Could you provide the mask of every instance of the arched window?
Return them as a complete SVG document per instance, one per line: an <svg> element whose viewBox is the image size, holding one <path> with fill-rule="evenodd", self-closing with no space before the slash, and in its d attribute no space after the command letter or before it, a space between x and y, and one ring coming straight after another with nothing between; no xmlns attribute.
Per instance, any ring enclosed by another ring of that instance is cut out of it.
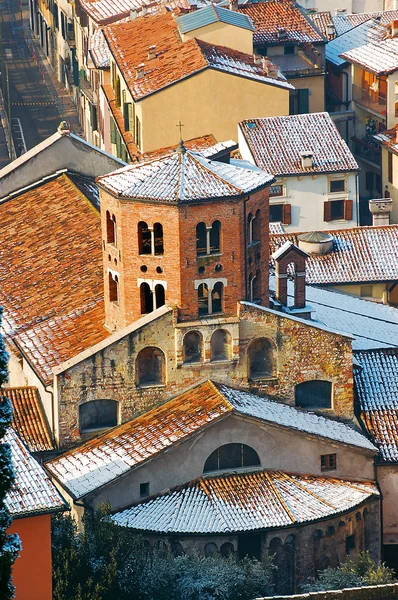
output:
<svg viewBox="0 0 398 600"><path fill-rule="evenodd" d="M271 341L265 338L260 338L255 340L249 345L248 352L248 367L249 371L248 375L251 380L259 379L273 376L275 372L275 366L274 347Z"/></svg>
<svg viewBox="0 0 398 600"><path fill-rule="evenodd" d="M222 312L223 310L223 283L219 282L217 282L214 286L211 296L212 298L212 303L211 312L212 314Z"/></svg>
<svg viewBox="0 0 398 600"><path fill-rule="evenodd" d="M140 351L136 360L136 383L140 386L148 386L164 384L165 380L165 357L163 352L159 348L153 347L147 347Z"/></svg>
<svg viewBox="0 0 398 600"><path fill-rule="evenodd" d="M208 557L217 554L218 550L217 546L214 542L210 542L206 544L204 550L205 557Z"/></svg>
<svg viewBox="0 0 398 600"><path fill-rule="evenodd" d="M144 282L140 284L141 314L147 314L153 311L153 296L152 292L148 283Z"/></svg>
<svg viewBox="0 0 398 600"><path fill-rule="evenodd" d="M162 224L158 223L154 223L154 252L152 252L156 255L163 255L164 251L163 233L163 229Z"/></svg>
<svg viewBox="0 0 398 600"><path fill-rule="evenodd" d="M228 542L227 542L223 544L222 545L220 549L220 553L223 558L229 558L234 556L234 547L232 543Z"/></svg>
<svg viewBox="0 0 398 600"><path fill-rule="evenodd" d="M107 243L116 245L116 219L114 215L111 215L109 211L106 211L106 223L107 239Z"/></svg>
<svg viewBox="0 0 398 600"><path fill-rule="evenodd" d="M206 224L203 222L199 222L196 227L196 240L197 256L206 255L207 253L207 235Z"/></svg>
<svg viewBox="0 0 398 600"><path fill-rule="evenodd" d="M250 245L253 241L253 216L250 212L247 218L247 244Z"/></svg>
<svg viewBox="0 0 398 600"><path fill-rule="evenodd" d="M183 547L180 543L176 541L172 541L170 548L172 555L175 557L184 555L184 551Z"/></svg>
<svg viewBox="0 0 398 600"><path fill-rule="evenodd" d="M261 237L261 225L260 214L260 210L257 210L254 218L252 222L252 243L260 241Z"/></svg>
<svg viewBox="0 0 398 600"><path fill-rule="evenodd" d="M155 296L156 308L158 308L165 305L165 290L163 285L158 283L155 287Z"/></svg>
<svg viewBox="0 0 398 600"><path fill-rule="evenodd" d="M233 469L245 467L260 466L260 461L257 452L252 448L244 444L238 443L232 443L221 446L211 453L205 463L203 473L229 469Z"/></svg>
<svg viewBox="0 0 398 600"><path fill-rule="evenodd" d="M147 223L141 221L138 224L138 236L139 254L152 254L151 233L148 227Z"/></svg>
<svg viewBox="0 0 398 600"><path fill-rule="evenodd" d="M212 336L211 341L211 361L226 360L230 360L232 355L231 335L228 331L220 329L215 331Z"/></svg>
<svg viewBox="0 0 398 600"><path fill-rule="evenodd" d="M93 400L80 405L79 408L79 424L81 432L116 426L118 419L118 403L113 400L102 399L100 400Z"/></svg>
<svg viewBox="0 0 398 600"><path fill-rule="evenodd" d="M202 360L202 335L198 332L192 331L185 335L183 343L184 363L199 362Z"/></svg>
<svg viewBox="0 0 398 600"><path fill-rule="evenodd" d="M210 231L210 253L219 253L220 251L220 241L221 225L221 221L217 220L213 222L212 227Z"/></svg>
<svg viewBox="0 0 398 600"><path fill-rule="evenodd" d="M118 302L118 282L119 284L118 276L113 274L109 271L109 300L112 302Z"/></svg>
<svg viewBox="0 0 398 600"><path fill-rule="evenodd" d="M199 316L201 316L209 314L208 299L209 294L208 293L208 288L207 284L204 284L204 283L199 285L198 290L198 310Z"/></svg>
<svg viewBox="0 0 398 600"><path fill-rule="evenodd" d="M296 406L311 409L318 409L331 408L332 404L332 382L321 380L312 380L296 385L295 390L295 400Z"/></svg>

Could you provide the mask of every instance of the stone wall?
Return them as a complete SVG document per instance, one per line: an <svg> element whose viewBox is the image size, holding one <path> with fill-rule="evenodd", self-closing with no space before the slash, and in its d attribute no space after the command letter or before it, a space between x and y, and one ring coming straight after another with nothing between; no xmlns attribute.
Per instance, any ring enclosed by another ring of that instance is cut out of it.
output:
<svg viewBox="0 0 398 600"><path fill-rule="evenodd" d="M325 414L330 414L349 419L353 418L353 388L351 343L348 338L266 309L251 305L238 304L239 317L212 317L189 323L177 323L177 312L170 311L138 328L118 341L109 345L57 376L57 390L59 421L59 438L62 446L80 439L78 418L79 404L97 399L109 399L119 401L119 422L125 422L134 416L206 379L211 379L236 387L252 390L256 393L279 397L291 405L295 403L295 385L306 380L319 379L331 381L333 385L333 408L324 410ZM247 354L250 343L257 338L268 338L273 345L276 369L273 376L254 381L250 380ZM165 355L165 377L163 384L141 387L137 383L137 354L146 347L158 347ZM202 334L204 350L201 362L184 363L182 348L184 337L188 331L197 331ZM232 342L231 358L227 360L211 361L211 339L213 332L221 328L230 334Z"/></svg>

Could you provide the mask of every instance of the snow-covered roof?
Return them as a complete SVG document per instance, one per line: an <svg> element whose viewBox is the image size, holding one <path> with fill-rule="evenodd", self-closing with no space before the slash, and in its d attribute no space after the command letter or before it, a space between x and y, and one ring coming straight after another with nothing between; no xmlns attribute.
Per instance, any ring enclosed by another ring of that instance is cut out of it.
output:
<svg viewBox="0 0 398 600"><path fill-rule="evenodd" d="M26 517L31 515L44 514L66 509L67 504L51 481L41 465L32 457L14 431L10 428L3 439L5 443L9 444L11 449L12 463L15 479L11 489L7 494L5 502L7 508L13 517Z"/></svg>
<svg viewBox="0 0 398 600"><path fill-rule="evenodd" d="M398 225L390 225L386 226L366 226L344 229L328 230L324 232L333 237L333 248L325 255L311 254L306 263L306 279L307 283L318 285L328 285L368 283L398 281ZM289 241L297 245L300 232L270 236L270 248L272 253Z"/></svg>
<svg viewBox="0 0 398 600"><path fill-rule="evenodd" d="M176 203L234 197L249 193L268 185L273 181L273 176L259 169L254 170L206 159L202 155L183 148L183 150L157 159L125 167L107 175L98 178L97 182L107 190L123 198L139 198L155 200L170 203Z"/></svg>
<svg viewBox="0 0 398 600"><path fill-rule="evenodd" d="M89 39L89 51L95 67L99 69L109 68L110 64L110 51L105 39L102 29L98 28L92 34Z"/></svg>
<svg viewBox="0 0 398 600"><path fill-rule="evenodd" d="M235 26L252 31L255 31L252 21L249 17L236 11L230 10L226 8L212 4L208 6L181 16L176 18L179 30L183 34L187 33L205 26L218 22Z"/></svg>
<svg viewBox="0 0 398 600"><path fill-rule="evenodd" d="M283 234L285 231L281 222L270 222L269 225L269 232L272 234Z"/></svg>
<svg viewBox="0 0 398 600"><path fill-rule="evenodd" d="M354 378L359 406L361 413L361 418L368 432L379 449L381 461L386 462L398 462L398 348L359 352L355 352L356 365L354 372Z"/></svg>
<svg viewBox="0 0 398 600"><path fill-rule="evenodd" d="M346 143L342 138L329 114L324 112L317 113L270 117L243 120L239 126L248 146L254 161L257 166L278 177L288 175L311 175L315 173L346 172L360 170ZM313 152L313 162L311 167L303 167L301 156L303 151Z"/></svg>
<svg viewBox="0 0 398 600"><path fill-rule="evenodd" d="M353 28L371 19L372 19L385 26L389 24L394 20L398 19L398 10L390 10L388 11L366 13L356 13L332 16L332 20L336 30L336 34L339 36Z"/></svg>
<svg viewBox="0 0 398 600"><path fill-rule="evenodd" d="M178 534L203 534L230 533L286 527L310 522L322 518L328 518L353 509L360 504L379 495L377 486L370 482L358 482L331 478L292 474L272 470L233 475L202 478L149 499L130 508L114 514L111 518L116 524L134 529L159 533Z"/></svg>
<svg viewBox="0 0 398 600"><path fill-rule="evenodd" d="M393 307L327 289L323 289L306 285L306 300L313 310L312 317L314 325L322 324L331 330L339 331L353 337L352 346L354 350L364 350L382 348L398 347L398 309ZM294 292L293 281L288 280L288 298L293 304ZM270 277L270 289L275 290L275 277Z"/></svg>
<svg viewBox="0 0 398 600"><path fill-rule="evenodd" d="M383 40L373 41L364 45L346 51L341 53L341 58L375 74L388 74L394 72L398 69L398 37L388 37Z"/></svg>
<svg viewBox="0 0 398 600"><path fill-rule="evenodd" d="M208 425L234 412L259 419L264 422L356 447L373 453L377 450L364 435L346 424L256 395L232 389L226 386L217 386L209 380L128 422L105 433L74 449L46 463L47 468L74 498L80 498L111 482L129 470L150 459L174 445L183 441Z"/></svg>
<svg viewBox="0 0 398 600"><path fill-rule="evenodd" d="M339 56L342 53L367 44L371 42L377 42L384 37L386 32L384 27L379 24L375 21L369 20L351 29L329 42L326 47L326 58L336 66L340 66L348 62Z"/></svg>

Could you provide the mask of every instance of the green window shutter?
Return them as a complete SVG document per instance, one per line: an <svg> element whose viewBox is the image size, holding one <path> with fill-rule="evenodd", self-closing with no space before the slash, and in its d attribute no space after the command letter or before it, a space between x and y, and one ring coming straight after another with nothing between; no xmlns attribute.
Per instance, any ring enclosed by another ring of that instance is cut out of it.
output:
<svg viewBox="0 0 398 600"><path fill-rule="evenodd" d="M111 118L110 123L110 134L111 142L112 144L116 144L116 135L117 135L115 122L114 122L113 118Z"/></svg>
<svg viewBox="0 0 398 600"><path fill-rule="evenodd" d="M129 130L132 134L134 137L134 114L133 107L132 103L128 103L128 107L129 125Z"/></svg>
<svg viewBox="0 0 398 600"><path fill-rule="evenodd" d="M92 130L96 130L98 129L97 118L97 110L96 106L90 103L90 119Z"/></svg>
<svg viewBox="0 0 398 600"><path fill-rule="evenodd" d="M309 112L309 90L307 89L298 89L298 114L304 114Z"/></svg>
<svg viewBox="0 0 398 600"><path fill-rule="evenodd" d="M125 131L129 131L130 129L130 111L131 103L124 103L123 106L124 126Z"/></svg>

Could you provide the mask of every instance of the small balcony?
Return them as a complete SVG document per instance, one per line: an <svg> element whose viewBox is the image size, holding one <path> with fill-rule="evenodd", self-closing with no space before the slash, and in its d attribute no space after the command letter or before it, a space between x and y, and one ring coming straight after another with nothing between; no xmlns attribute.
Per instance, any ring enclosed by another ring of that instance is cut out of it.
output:
<svg viewBox="0 0 398 600"><path fill-rule="evenodd" d="M374 91L370 88L366 89L355 85L352 86L353 99L357 104L366 109L376 114L385 116L386 114L387 105L386 98L382 96L376 91Z"/></svg>
<svg viewBox="0 0 398 600"><path fill-rule="evenodd" d="M381 168L381 147L373 140L372 136L365 136L361 139L353 137L352 139L354 143L354 155L360 159L364 160L377 168Z"/></svg>

